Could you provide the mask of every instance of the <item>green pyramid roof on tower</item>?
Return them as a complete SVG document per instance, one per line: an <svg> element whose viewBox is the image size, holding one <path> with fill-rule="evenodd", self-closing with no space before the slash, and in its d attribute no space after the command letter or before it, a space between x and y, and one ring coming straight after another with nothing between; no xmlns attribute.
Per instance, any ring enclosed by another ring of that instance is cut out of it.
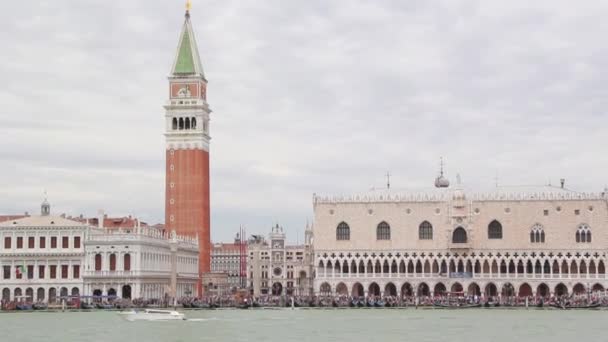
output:
<svg viewBox="0 0 608 342"><path fill-rule="evenodd" d="M175 61L173 65L172 74L175 76L202 76L204 79L204 74L194 34L190 20L190 16L187 11L185 20L182 29L177 50Z"/></svg>

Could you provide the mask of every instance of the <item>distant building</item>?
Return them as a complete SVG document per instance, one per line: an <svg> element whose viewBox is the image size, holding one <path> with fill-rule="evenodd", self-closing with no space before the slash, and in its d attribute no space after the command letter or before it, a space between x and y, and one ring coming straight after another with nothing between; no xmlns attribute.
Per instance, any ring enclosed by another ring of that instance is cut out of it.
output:
<svg viewBox="0 0 608 342"><path fill-rule="evenodd" d="M247 287L247 274L246 270L247 258L247 245L246 241L241 241L241 237L238 233L233 243L216 243L212 245L211 258L211 273L226 273L227 277L226 282L227 286L232 290ZM204 282L202 286L206 286Z"/></svg>
<svg viewBox="0 0 608 342"><path fill-rule="evenodd" d="M41 215L18 218L14 216L0 223L0 258L1 276L0 287L3 301L23 300L29 302L43 302L56 303L68 296L95 295L123 298L162 299L173 293L171 285L172 265L176 266L176 297L195 296L198 278L198 242L196 238L180 236L168 233L161 229L149 226L135 218L109 218L101 213L99 218L69 217L51 215L51 205L45 200L41 206Z"/></svg>
<svg viewBox="0 0 608 342"><path fill-rule="evenodd" d="M208 272L203 274L202 281L205 296L221 296L233 293L231 286L229 283L229 278L228 273L224 272Z"/></svg>
<svg viewBox="0 0 608 342"><path fill-rule="evenodd" d="M83 285L82 276L84 269L84 243L91 230L91 226L58 216L51 215L51 207L46 198L41 206L41 214L37 216L31 216L13 217L0 223L0 234L2 241L0 248L0 263L2 270L1 283L3 301L22 300L27 302L44 301L56 302L61 297L72 295L79 295L83 293Z"/></svg>
<svg viewBox="0 0 608 342"><path fill-rule="evenodd" d="M307 225L305 236L305 243L301 245L286 245L286 236L282 227L277 224L272 229L267 241L263 236L253 236L248 242L249 263L248 268L248 283L253 296L266 295L312 295L312 256L312 230Z"/></svg>
<svg viewBox="0 0 608 342"><path fill-rule="evenodd" d="M83 276L85 295L104 295L125 298L159 299L172 297L171 277L172 267L176 266L176 298L196 295L196 286L198 279L198 241L194 238L168 234L154 228L144 227L136 227L132 229L108 229L93 232L85 242L85 261L86 269Z"/></svg>

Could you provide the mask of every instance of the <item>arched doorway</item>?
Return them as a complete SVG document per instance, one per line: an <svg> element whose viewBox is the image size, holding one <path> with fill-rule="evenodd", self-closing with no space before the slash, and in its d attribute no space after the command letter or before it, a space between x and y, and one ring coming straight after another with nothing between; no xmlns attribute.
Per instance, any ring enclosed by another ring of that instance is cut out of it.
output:
<svg viewBox="0 0 608 342"><path fill-rule="evenodd" d="M548 297L550 294L549 288L546 284L542 283L537 287L537 296L544 297Z"/></svg>
<svg viewBox="0 0 608 342"><path fill-rule="evenodd" d="M76 297L78 297L80 295L79 292L79 288L77 287L73 287L71 290L71 296Z"/></svg>
<svg viewBox="0 0 608 342"><path fill-rule="evenodd" d="M55 303L57 300L57 292L56 288L50 288L48 297L49 299L49 303Z"/></svg>
<svg viewBox="0 0 608 342"><path fill-rule="evenodd" d="M281 283L279 282L277 282L272 285L272 295L273 295L277 296L282 294L283 287ZM330 290L331 292L331 289Z"/></svg>
<svg viewBox="0 0 608 342"><path fill-rule="evenodd" d="M110 299L114 299L111 297L116 297L116 293L117 293L115 289L114 288L110 288L107 293L108 297L110 297Z"/></svg>
<svg viewBox="0 0 608 342"><path fill-rule="evenodd" d="M584 294L586 291L584 285L580 283L577 283L573 288L573 293L576 294Z"/></svg>
<svg viewBox="0 0 608 342"><path fill-rule="evenodd" d="M33 288L29 287L31 288L27 288L25 292L26 300L26 301L30 302L34 301L34 292Z"/></svg>
<svg viewBox="0 0 608 342"><path fill-rule="evenodd" d="M447 290L444 284L440 282L434 286L434 296L440 296L444 295Z"/></svg>
<svg viewBox="0 0 608 342"><path fill-rule="evenodd" d="M568 294L568 290L566 286L562 283L559 283L555 288L555 295L558 296L566 295Z"/></svg>
<svg viewBox="0 0 608 342"><path fill-rule="evenodd" d="M14 290L14 294L15 300L22 300L17 298L15 297L21 297L23 293L22 294L22 290L21 288L17 288Z"/></svg>
<svg viewBox="0 0 608 342"><path fill-rule="evenodd" d="M597 283L594 286L593 284L592 291L595 292L603 292L605 290L603 286L601 284Z"/></svg>
<svg viewBox="0 0 608 342"><path fill-rule="evenodd" d="M408 297L413 296L413 289L410 283L404 283L401 288L401 296L404 297Z"/></svg>
<svg viewBox="0 0 608 342"><path fill-rule="evenodd" d="M40 288L37 289L37 292L36 301L41 302L45 300L45 289L40 287Z"/></svg>
<svg viewBox="0 0 608 342"><path fill-rule="evenodd" d="M98 296L102 296L102 290L98 289L97 289L93 291L93 296L100 297Z"/></svg>
<svg viewBox="0 0 608 342"><path fill-rule="evenodd" d="M347 296L348 294L348 290L347 286L343 283L341 281L336 287L336 293L340 295Z"/></svg>
<svg viewBox="0 0 608 342"><path fill-rule="evenodd" d="M463 287L460 283L456 282L451 287L451 292L454 293L462 293L463 291Z"/></svg>
<svg viewBox="0 0 608 342"><path fill-rule="evenodd" d="M418 295L421 296L428 296L430 295L430 291L429 286L425 283L420 283L418 287Z"/></svg>
<svg viewBox="0 0 608 342"><path fill-rule="evenodd" d="M497 289L496 285L492 283L488 283L485 288L485 296L491 297L497 295Z"/></svg>
<svg viewBox="0 0 608 342"><path fill-rule="evenodd" d="M2 300L7 301L11 300L10 299L10 289L8 288L4 288L2 292Z"/></svg>
<svg viewBox="0 0 608 342"><path fill-rule="evenodd" d="M131 299L131 286L129 285L123 285L122 288L122 298L125 299Z"/></svg>
<svg viewBox="0 0 608 342"><path fill-rule="evenodd" d="M351 295L355 298L364 296L364 289L361 283L355 283L352 288L352 292Z"/></svg>
<svg viewBox="0 0 608 342"><path fill-rule="evenodd" d="M532 290L531 286L527 283L523 283L519 288L519 296L521 297L525 297L532 296Z"/></svg>
<svg viewBox="0 0 608 342"><path fill-rule="evenodd" d="M478 296L482 295L481 294L481 291L479 286L475 283L471 283L468 287L468 291L467 294L471 296L477 295Z"/></svg>
<svg viewBox="0 0 608 342"><path fill-rule="evenodd" d="M331 287L329 283L325 282L321 284L320 289L320 294L326 296L330 295L331 293Z"/></svg>
<svg viewBox="0 0 608 342"><path fill-rule="evenodd" d="M385 287L384 295L387 296L397 296L397 291L396 286L392 283L389 282Z"/></svg>
<svg viewBox="0 0 608 342"><path fill-rule="evenodd" d="M380 288L378 284L374 282L372 283L371 283L368 289L368 295L379 296L380 296Z"/></svg>
<svg viewBox="0 0 608 342"><path fill-rule="evenodd" d="M66 287L62 287L60 290L60 295L61 299L66 299L64 298L68 296L68 289Z"/></svg>
<svg viewBox="0 0 608 342"><path fill-rule="evenodd" d="M510 283L505 283L502 288L501 294L505 297L511 297L515 295L515 290L512 284Z"/></svg>

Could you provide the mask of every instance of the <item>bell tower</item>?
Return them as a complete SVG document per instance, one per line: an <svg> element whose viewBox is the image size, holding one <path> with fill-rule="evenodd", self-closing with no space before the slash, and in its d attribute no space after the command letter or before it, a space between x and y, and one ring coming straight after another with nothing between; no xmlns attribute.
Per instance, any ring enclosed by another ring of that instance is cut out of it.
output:
<svg viewBox="0 0 608 342"><path fill-rule="evenodd" d="M166 169L165 218L165 229L181 235L197 236L199 243L199 270L198 295L202 295L201 274L210 271L210 217L209 130L210 110L206 97L207 81L204 74L190 18L190 1L186 7L185 19L181 31L173 65L169 78L169 98L165 105Z"/></svg>

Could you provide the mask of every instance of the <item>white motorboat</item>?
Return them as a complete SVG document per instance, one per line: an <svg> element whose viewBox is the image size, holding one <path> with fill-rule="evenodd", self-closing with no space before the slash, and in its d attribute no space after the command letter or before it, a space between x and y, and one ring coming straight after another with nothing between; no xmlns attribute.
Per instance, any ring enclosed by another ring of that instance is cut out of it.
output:
<svg viewBox="0 0 608 342"><path fill-rule="evenodd" d="M184 314L177 311L167 310L147 309L144 311L135 311L135 310L123 312L120 313L126 320L131 321L136 321L140 320L149 321L172 320L187 320Z"/></svg>

